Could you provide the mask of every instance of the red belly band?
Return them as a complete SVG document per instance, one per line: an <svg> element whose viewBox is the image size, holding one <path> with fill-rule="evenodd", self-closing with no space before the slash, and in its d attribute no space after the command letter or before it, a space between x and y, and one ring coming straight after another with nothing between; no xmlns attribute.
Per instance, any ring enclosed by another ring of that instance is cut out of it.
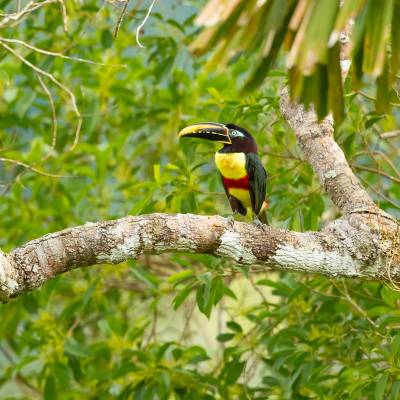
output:
<svg viewBox="0 0 400 400"><path fill-rule="evenodd" d="M239 179L232 179L224 177L223 178L224 186L228 189L234 188L239 189L248 189L249 187L249 180L247 175Z"/></svg>

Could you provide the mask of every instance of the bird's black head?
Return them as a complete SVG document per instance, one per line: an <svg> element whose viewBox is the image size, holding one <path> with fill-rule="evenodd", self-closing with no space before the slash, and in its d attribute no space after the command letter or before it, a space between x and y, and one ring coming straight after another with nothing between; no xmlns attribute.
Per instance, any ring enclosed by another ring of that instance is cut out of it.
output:
<svg viewBox="0 0 400 400"><path fill-rule="evenodd" d="M238 152L251 153L249 152L257 153L257 145L254 139L250 133L245 129L234 124L229 123L225 125L229 130L228 134L231 140L231 144L225 144L221 152Z"/></svg>
<svg viewBox="0 0 400 400"><path fill-rule="evenodd" d="M179 137L191 137L200 138L213 141L216 141L224 144L223 148L219 151L224 153L235 152L241 152L248 153L252 152L257 153L257 145L254 139L247 130L234 124L204 123L199 123L197 124L191 125L183 129L179 133Z"/></svg>

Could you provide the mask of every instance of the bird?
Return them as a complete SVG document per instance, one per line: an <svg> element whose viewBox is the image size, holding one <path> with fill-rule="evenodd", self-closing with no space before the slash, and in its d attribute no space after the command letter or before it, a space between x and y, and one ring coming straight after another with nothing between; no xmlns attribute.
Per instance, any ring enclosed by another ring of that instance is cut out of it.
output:
<svg viewBox="0 0 400 400"><path fill-rule="evenodd" d="M262 164L258 156L258 147L256 141L246 129L232 123L225 124L210 122L198 123L183 128L178 134L178 138L198 138L218 142L224 145L215 154L215 163L220 174L223 186L233 212L246 216L250 208L253 215L253 222L257 225L268 224L266 212L268 205L266 201L266 193L267 173Z"/></svg>

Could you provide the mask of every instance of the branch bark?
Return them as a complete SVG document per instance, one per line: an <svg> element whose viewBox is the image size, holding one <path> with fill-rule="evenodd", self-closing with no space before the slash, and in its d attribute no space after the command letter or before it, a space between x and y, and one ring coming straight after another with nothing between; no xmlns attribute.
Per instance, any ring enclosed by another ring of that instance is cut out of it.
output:
<svg viewBox="0 0 400 400"><path fill-rule="evenodd" d="M260 228L251 224L236 222L217 216L201 216L189 214L151 214L96 223L90 223L44 236L16 249L7 255L0 254L0 297L4 301L38 287L56 275L76 268L96 264L116 264L129 259L134 259L144 253L162 253L174 251L212 254L219 257L226 257L238 263L246 265L258 264L267 268L275 268L301 272L316 273L332 276L355 277L380 280L400 279L400 254L397 241L397 252L391 251L395 240L390 233L394 228L395 222L385 218L375 224L372 220L367 224L358 214L337 220L321 232L294 232L268 227Z"/></svg>
<svg viewBox="0 0 400 400"><path fill-rule="evenodd" d="M334 140L333 132L334 134L333 118L329 116L319 123L313 110L307 111L301 106L290 102L289 95L286 87L281 94L281 111L284 116L296 134L298 144L303 152L305 158L317 174L321 183L330 196L333 202L341 211L345 215L352 212L359 211L363 211L377 213L381 213L352 171L347 161L343 152Z"/></svg>

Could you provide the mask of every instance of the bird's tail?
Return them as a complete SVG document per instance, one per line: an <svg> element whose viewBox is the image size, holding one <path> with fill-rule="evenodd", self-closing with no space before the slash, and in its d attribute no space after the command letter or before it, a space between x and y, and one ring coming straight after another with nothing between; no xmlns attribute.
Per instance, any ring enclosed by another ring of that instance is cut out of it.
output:
<svg viewBox="0 0 400 400"><path fill-rule="evenodd" d="M268 204L265 200L263 204L263 205L259 214L258 215L258 219L264 224L269 225L268 220L267 214Z"/></svg>

